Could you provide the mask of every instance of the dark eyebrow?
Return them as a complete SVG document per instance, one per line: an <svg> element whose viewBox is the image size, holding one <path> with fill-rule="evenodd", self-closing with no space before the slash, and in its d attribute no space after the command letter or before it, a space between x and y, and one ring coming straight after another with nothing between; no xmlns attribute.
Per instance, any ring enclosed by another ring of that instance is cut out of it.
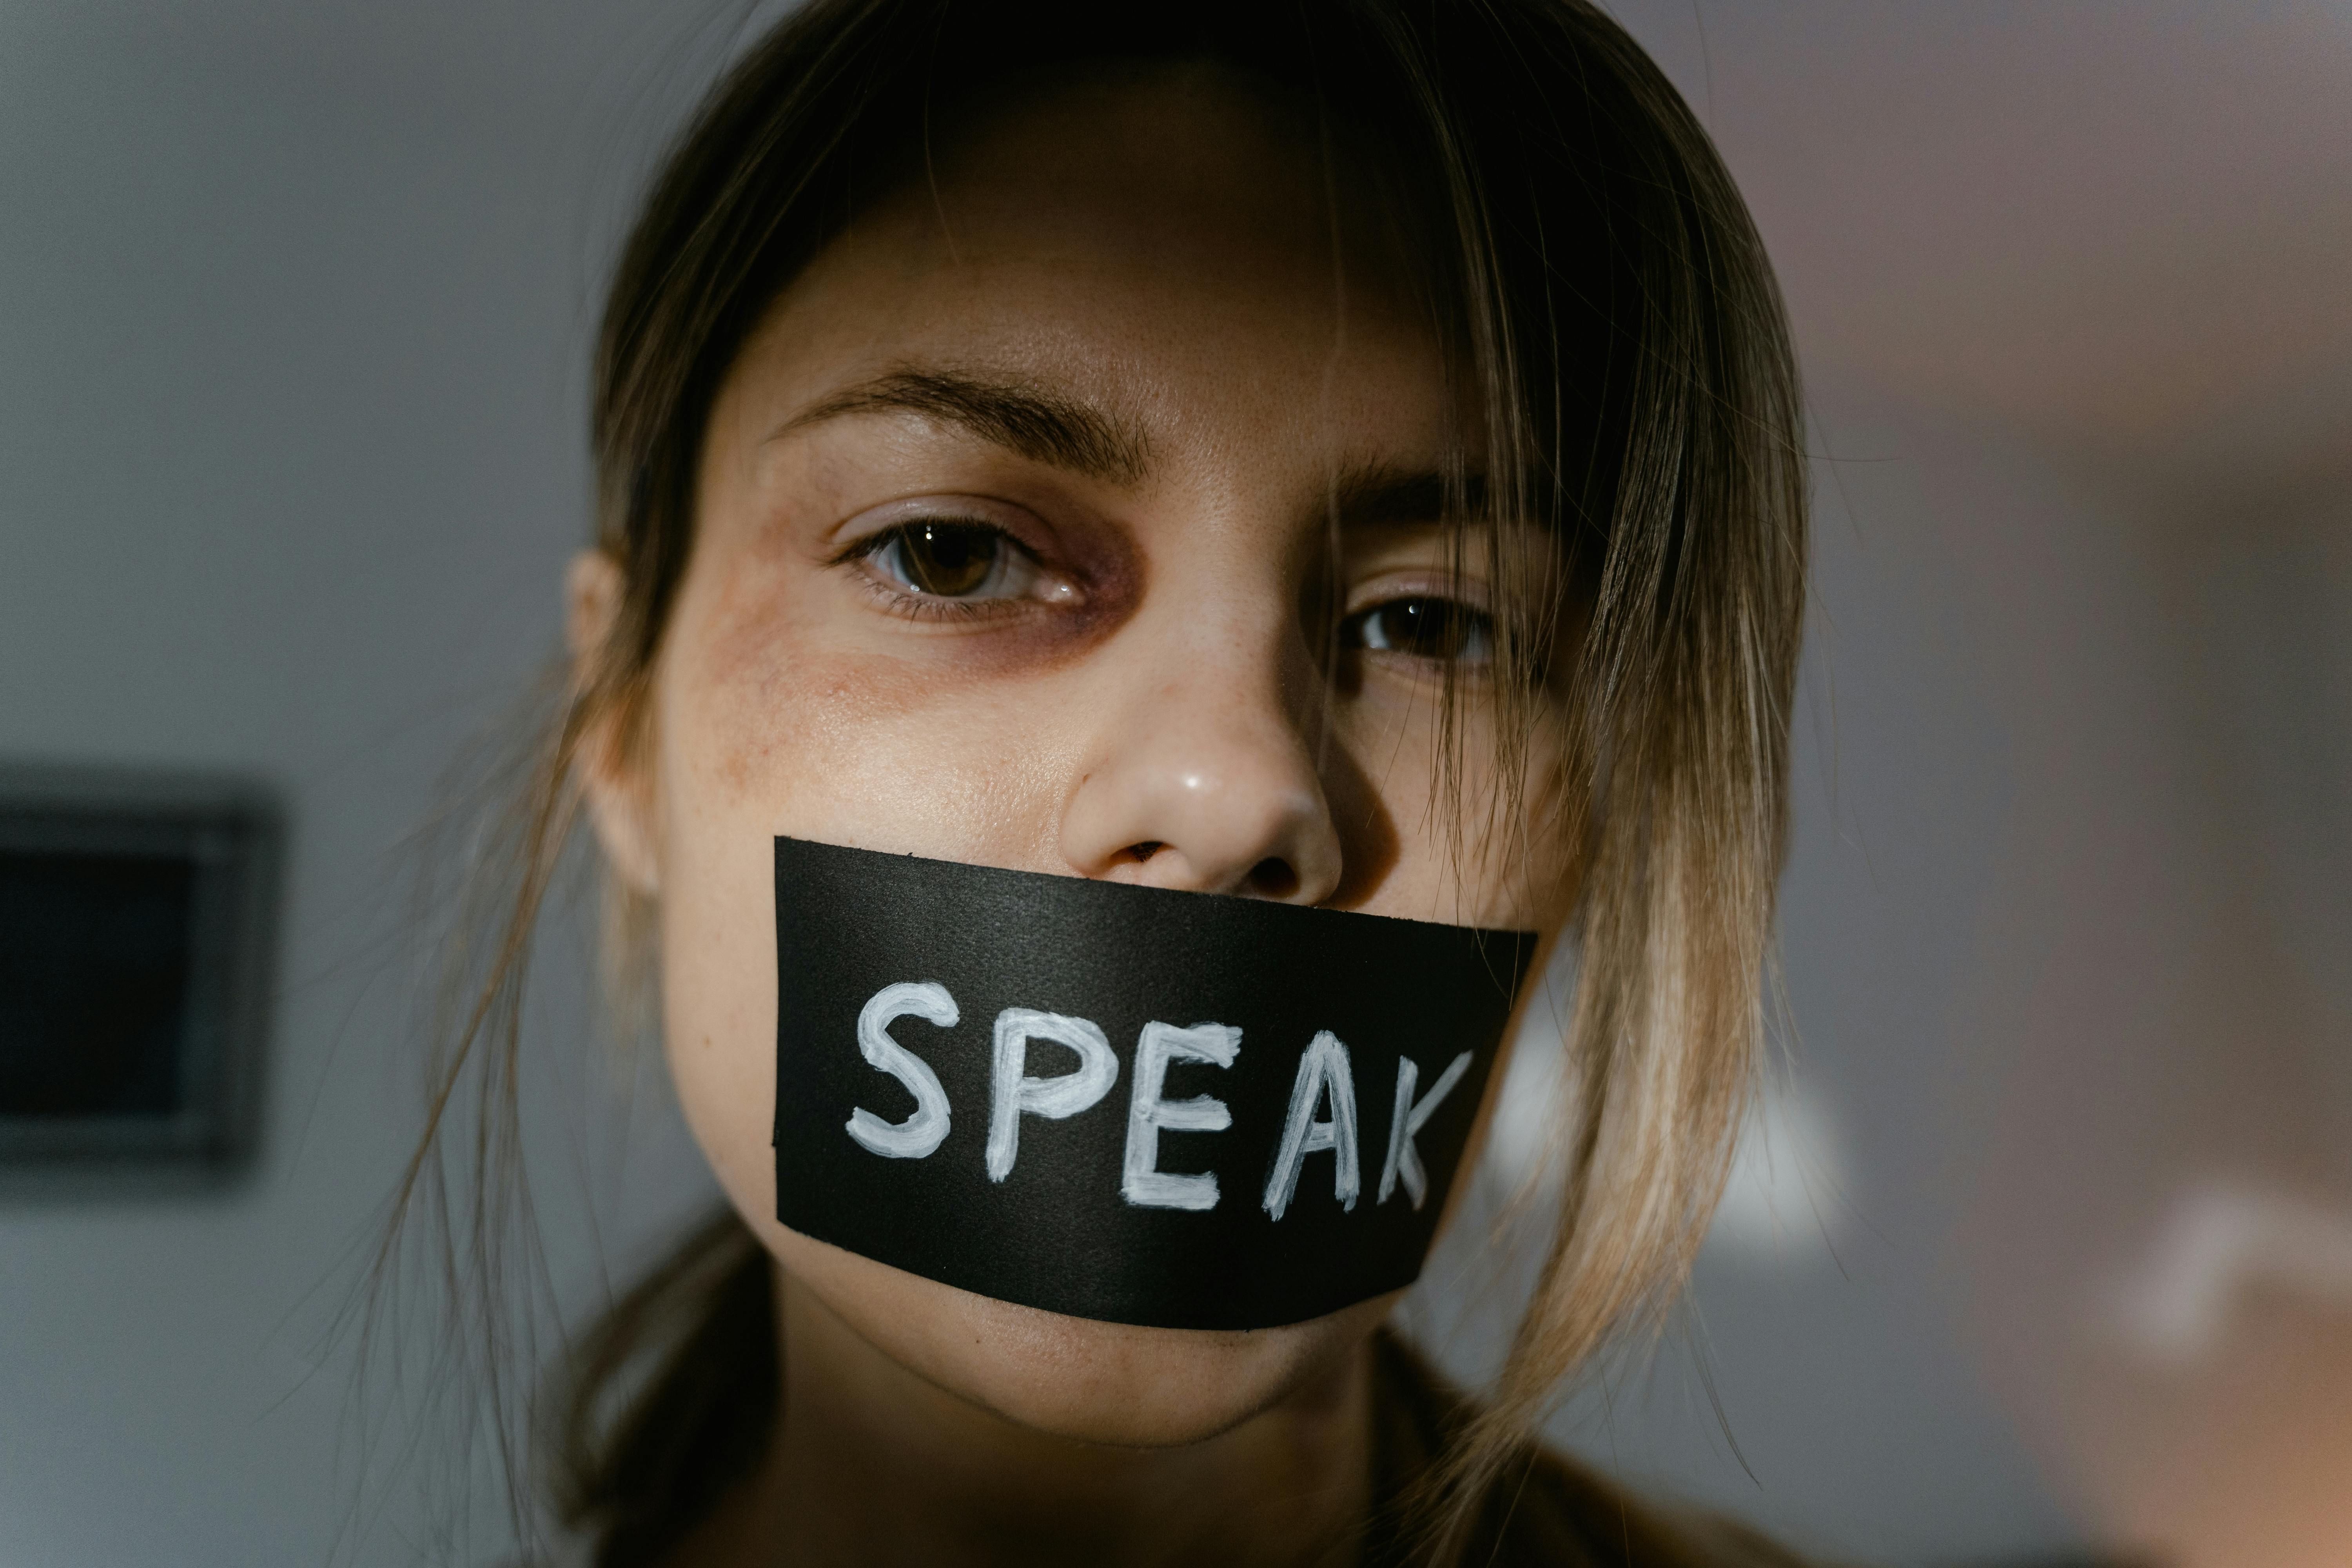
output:
<svg viewBox="0 0 2352 1568"><path fill-rule="evenodd" d="M962 427L982 438L1042 463L1127 487L1139 483L1148 472L1150 452L1142 433L1059 391L1035 383L933 370L900 370L835 394L793 417L771 439L843 415L883 411L910 412Z"/></svg>
<svg viewBox="0 0 2352 1568"><path fill-rule="evenodd" d="M1328 505L1341 529L1402 523L1435 523L1478 515L1486 500L1483 476L1474 473L1463 477L1458 489L1450 493L1446 477L1441 472L1369 466L1342 469L1330 488Z"/></svg>

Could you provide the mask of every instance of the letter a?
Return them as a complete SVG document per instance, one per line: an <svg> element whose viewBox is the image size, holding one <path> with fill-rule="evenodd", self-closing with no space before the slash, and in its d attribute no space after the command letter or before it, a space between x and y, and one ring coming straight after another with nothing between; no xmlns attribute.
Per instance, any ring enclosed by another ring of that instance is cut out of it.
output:
<svg viewBox="0 0 2352 1568"><path fill-rule="evenodd" d="M1360 1192L1356 1110L1348 1047L1328 1030L1317 1033L1302 1057L1295 1081L1282 1142L1267 1183L1262 1206L1278 1222L1290 1205L1305 1155L1328 1149L1335 1152L1335 1197L1350 1212ZM1313 1121L1315 1110L1328 1095L1333 1111L1329 1120Z"/></svg>

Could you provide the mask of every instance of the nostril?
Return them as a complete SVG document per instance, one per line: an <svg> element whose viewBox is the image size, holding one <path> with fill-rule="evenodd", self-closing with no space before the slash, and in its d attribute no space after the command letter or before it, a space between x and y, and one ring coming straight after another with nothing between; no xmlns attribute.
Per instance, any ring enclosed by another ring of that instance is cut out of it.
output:
<svg viewBox="0 0 2352 1568"><path fill-rule="evenodd" d="M1248 880L1251 889L1262 896L1272 899L1287 899L1297 892L1300 884L1299 875L1288 862L1279 858L1268 858L1257 863L1251 870Z"/></svg>
<svg viewBox="0 0 2352 1568"><path fill-rule="evenodd" d="M1129 847L1121 852L1123 856L1138 863L1147 863L1165 847L1161 841L1140 841Z"/></svg>

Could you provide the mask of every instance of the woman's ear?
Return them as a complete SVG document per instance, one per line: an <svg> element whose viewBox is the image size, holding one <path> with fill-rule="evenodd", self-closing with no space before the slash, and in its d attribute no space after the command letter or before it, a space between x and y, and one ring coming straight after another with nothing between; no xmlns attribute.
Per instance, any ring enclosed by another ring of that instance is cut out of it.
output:
<svg viewBox="0 0 2352 1568"><path fill-rule="evenodd" d="M632 891L649 898L657 894L659 877L653 823L651 779L638 748L631 743L629 716L623 704L609 702L591 718L573 763L599 844L612 868ZM604 551L590 548L574 554L566 575L566 629L574 693L594 690L600 668L617 623L625 588L623 567Z"/></svg>

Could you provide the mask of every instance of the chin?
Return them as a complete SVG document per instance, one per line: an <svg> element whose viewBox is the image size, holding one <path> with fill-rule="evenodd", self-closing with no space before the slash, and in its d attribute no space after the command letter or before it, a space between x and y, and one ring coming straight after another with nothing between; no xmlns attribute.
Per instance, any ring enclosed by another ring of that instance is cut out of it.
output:
<svg viewBox="0 0 2352 1568"><path fill-rule="evenodd" d="M906 1373L982 1410L1038 1433L1089 1444L1138 1448L1176 1447L1210 1440L1278 1405L1334 1400L1349 1361L1395 1304L1391 1293L1306 1322L1260 1330L1213 1331L1154 1328L1083 1319L998 1300L919 1277L769 1224L758 1227L786 1270L845 1329Z"/></svg>

